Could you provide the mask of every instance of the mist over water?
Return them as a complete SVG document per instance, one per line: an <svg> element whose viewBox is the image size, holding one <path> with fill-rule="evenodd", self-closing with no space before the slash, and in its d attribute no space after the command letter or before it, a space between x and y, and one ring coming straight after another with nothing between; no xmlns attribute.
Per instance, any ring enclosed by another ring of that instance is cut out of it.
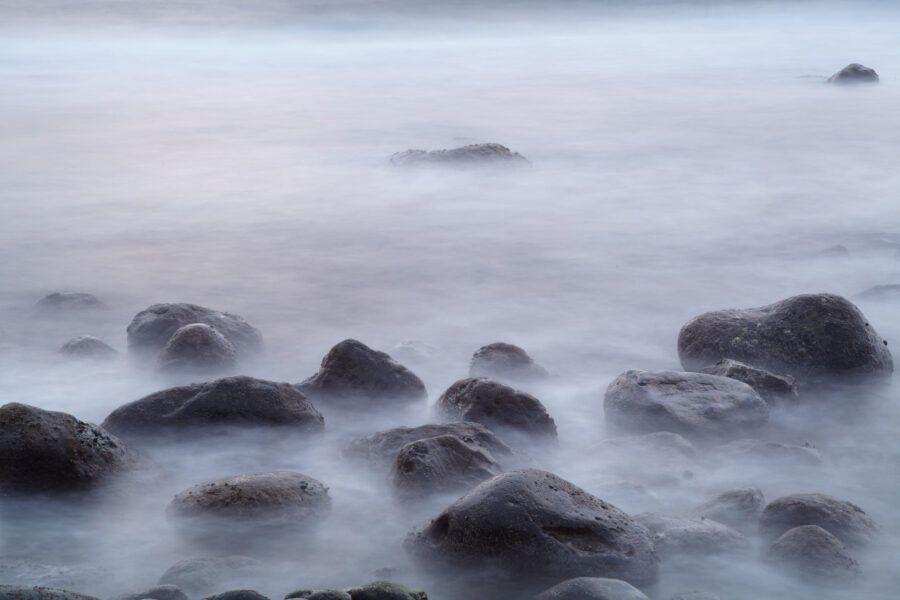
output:
<svg viewBox="0 0 900 600"><path fill-rule="evenodd" d="M438 497L412 505L397 502L385 471L347 461L340 452L352 438L396 426L431 422L430 405L450 383L467 375L471 353L484 344L503 340L522 346L555 377L533 388L559 426L559 449L525 448L502 466L547 469L629 512L682 512L732 486L759 486L770 500L789 493L822 492L857 503L882 527L876 543L858 555L864 576L852 590L812 588L770 570L752 556L664 566L653 600L692 588L716 592L726 599L895 598L898 592L900 415L897 386L840 398L841 411L814 406L773 413L770 440L815 446L825 459L822 467L717 463L702 450L700 464L656 463L593 448L606 437L602 401L606 385L624 369L680 369L675 340L684 321L706 310L760 306L800 293L831 292L852 299L892 347L900 337L900 300L858 299L856 294L874 285L900 283L900 45L900 7L887 3L515 3L406 6L400 3L27 3L0 1L0 392L0 405L18 401L99 423L116 407L177 383L126 359L106 363L64 361L55 351L72 336L91 334L125 352L125 328L135 313L156 302L190 302L240 314L264 333L266 353L240 370L255 377L295 383L314 373L329 347L351 336L387 353L407 339L433 346L427 358L404 361L429 388L429 404L372 416L327 410L323 437L252 431L140 447L152 464L91 501L0 498L0 561L98 569L100 574L68 589L103 596L149 587L175 561L193 556L248 554L264 562L265 572L219 590L250 587L275 598L302 587L348 587L374 579L379 568L441 600L463 597L410 562L401 541L456 497ZM297 469L329 485L334 510L308 538L217 551L190 546L164 514L172 495L196 483L241 472ZM482 142L500 142L530 159L526 170L395 170L386 158L406 148L440 149ZM93 292L110 310L52 319L34 314L33 302L53 291ZM822 84L825 78L852 61L876 68L882 84L842 89ZM847 255L823 252L843 244Z"/></svg>

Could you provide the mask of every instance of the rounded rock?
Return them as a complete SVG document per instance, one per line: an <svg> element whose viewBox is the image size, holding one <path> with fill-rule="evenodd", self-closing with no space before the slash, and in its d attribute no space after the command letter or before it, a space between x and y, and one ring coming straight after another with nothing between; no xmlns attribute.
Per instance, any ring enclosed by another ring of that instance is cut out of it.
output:
<svg viewBox="0 0 900 600"><path fill-rule="evenodd" d="M851 547L867 545L877 534L878 526L858 505L823 494L796 494L778 498L767 505L763 511L761 519L761 531L771 539L781 536L786 530L806 525L817 525L834 535L844 543Z"/></svg>
<svg viewBox="0 0 900 600"><path fill-rule="evenodd" d="M428 600L426 592L411 589L404 585L389 581L379 580L348 590L349 594L353 600Z"/></svg>
<svg viewBox="0 0 900 600"><path fill-rule="evenodd" d="M765 504L765 498L762 491L754 487L728 490L695 508L693 514L701 518L710 519L742 531L756 527Z"/></svg>
<svg viewBox="0 0 900 600"><path fill-rule="evenodd" d="M73 338L65 343L58 351L61 355L71 358L104 359L109 359L118 356L119 352L114 349L98 338L86 335Z"/></svg>
<svg viewBox="0 0 900 600"><path fill-rule="evenodd" d="M80 292L56 292L48 295L42 298L36 303L35 308L40 312L47 315L54 314L60 314L68 312L78 312L103 310L109 308L93 294Z"/></svg>
<svg viewBox="0 0 900 600"><path fill-rule="evenodd" d="M858 63L851 63L830 77L827 81L828 83L839 84L878 83L880 79L875 70Z"/></svg>
<svg viewBox="0 0 900 600"><path fill-rule="evenodd" d="M446 493L470 489L476 485L500 473L502 469L495 459L489 453L470 445L454 435L443 435L416 441L406 445L399 451L392 470L392 479L395 487L402 495L420 497L435 493Z"/></svg>
<svg viewBox="0 0 900 600"><path fill-rule="evenodd" d="M814 525L807 525L789 529L773 543L765 555L766 560L782 569L813 580L832 580L843 581L857 577L860 573L859 564L850 554L846 546L836 537L821 527Z"/></svg>
<svg viewBox="0 0 900 600"><path fill-rule="evenodd" d="M796 383L793 377L780 375L730 359L724 359L710 367L704 368L699 372L735 379L752 387L767 403L772 404L795 401L798 397L798 391Z"/></svg>
<svg viewBox="0 0 900 600"><path fill-rule="evenodd" d="M421 440L446 435L450 435L458 438L469 445L489 453L494 457L511 455L511 449L489 429L479 423L467 422L455 422L440 424L428 424L416 427L399 427L353 440L344 451L344 455L350 458L370 461L376 463L392 463L402 448L408 444Z"/></svg>
<svg viewBox="0 0 900 600"><path fill-rule="evenodd" d="M211 326L200 323L193 323L182 327L175 331L161 351L158 360L158 370L166 372L221 372L235 369L238 352L228 339Z"/></svg>
<svg viewBox="0 0 900 600"><path fill-rule="evenodd" d="M595 577L579 577L562 582L536 596L536 600L650 600L642 592L626 582L620 580Z"/></svg>
<svg viewBox="0 0 900 600"><path fill-rule="evenodd" d="M471 360L469 372L470 377L485 377L504 382L528 382L547 378L549 374L544 368L537 364L525 350L512 344L497 342L482 347L475 352Z"/></svg>
<svg viewBox="0 0 900 600"><path fill-rule="evenodd" d="M662 559L680 556L700 556L730 554L745 552L750 549L750 542L743 534L723 524L710 519L694 518L654 513L643 513L633 518L648 530L655 544L656 549Z"/></svg>

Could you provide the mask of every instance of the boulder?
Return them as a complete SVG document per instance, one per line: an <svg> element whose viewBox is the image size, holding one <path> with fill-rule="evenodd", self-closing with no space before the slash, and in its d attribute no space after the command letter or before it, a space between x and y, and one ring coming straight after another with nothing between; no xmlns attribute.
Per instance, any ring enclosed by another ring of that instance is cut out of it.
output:
<svg viewBox="0 0 900 600"><path fill-rule="evenodd" d="M72 358L105 359L114 358L120 353L101 340L95 337L86 335L73 338L65 343L58 351L61 355Z"/></svg>
<svg viewBox="0 0 900 600"><path fill-rule="evenodd" d="M196 323L205 324L215 329L231 343L240 357L250 356L260 352L263 346L262 336L259 331L239 316L192 304L182 303L164 303L153 305L138 313L127 327L127 336L129 350L138 354L158 355L175 332L184 326Z"/></svg>
<svg viewBox="0 0 900 600"><path fill-rule="evenodd" d="M427 594L422 591L413 590L403 585L389 581L376 581L348 590L349 594L353 600L428 600Z"/></svg>
<svg viewBox="0 0 900 600"><path fill-rule="evenodd" d="M428 396L423 382L407 368L393 360L388 354L370 348L357 340L347 339L334 346L323 359L319 372L301 383L298 387L313 398L350 407L364 406L369 403L384 404L398 404L424 401Z"/></svg>
<svg viewBox="0 0 900 600"><path fill-rule="evenodd" d="M244 376L222 378L210 382L166 389L120 407L112 412L103 423L103 427L119 435L130 436L158 434L182 429L215 426L282 426L304 432L318 432L324 430L324 419L308 399L291 384L266 381Z"/></svg>
<svg viewBox="0 0 900 600"><path fill-rule="evenodd" d="M168 584L154 586L142 592L121 595L112 598L109 600L189 600L188 596L177 586Z"/></svg>
<svg viewBox="0 0 900 600"><path fill-rule="evenodd" d="M796 494L778 498L767 505L763 511L761 519L761 531L771 539L777 538L790 529L806 525L816 525L828 531L850 547L862 546L870 542L877 534L878 528L874 521L857 505L823 494Z"/></svg>
<svg viewBox="0 0 900 600"><path fill-rule="evenodd" d="M764 400L748 385L733 379L706 374L671 371L645 371L629 370L617 377L607 388L604 400L604 408L607 424L621 430L648 433L666 431L679 434L689 438L725 438L763 427L768 419L768 408Z"/></svg>
<svg viewBox="0 0 900 600"><path fill-rule="evenodd" d="M232 590L229 591L213 595L206 598L205 600L268 600L270 599L253 590Z"/></svg>
<svg viewBox="0 0 900 600"><path fill-rule="evenodd" d="M537 596L535 600L649 600L647 596L631 585L621 580L596 577L579 577L562 582L546 590Z"/></svg>
<svg viewBox="0 0 900 600"><path fill-rule="evenodd" d="M227 556L211 558L192 558L180 561L171 566L159 579L159 584L164 585L169 584L177 586L187 592L192 596L206 594L230 583L237 583L237 580L253 575L261 568L261 563L251 558L242 556Z"/></svg>
<svg viewBox="0 0 900 600"><path fill-rule="evenodd" d="M534 362L525 350L512 344L497 342L482 347L476 351L471 360L469 372L470 377L484 377L507 383L528 382L547 378L549 374L543 367Z"/></svg>
<svg viewBox="0 0 900 600"><path fill-rule="evenodd" d="M723 524L709 519L688 517L655 513L643 513L634 517L635 521L645 527L650 533L661 559L683 556L701 556L731 554L750 551L750 541L741 533Z"/></svg>
<svg viewBox="0 0 900 600"><path fill-rule="evenodd" d="M482 483L452 504L426 526L410 534L406 542L407 549L425 563L471 570L477 573L491 572L492 584L495 576L504 575L524 588L537 591L563 579L584 576L603 576L625 580L637 586L653 584L658 576L658 559L648 532L624 512L549 472L531 469L499 475Z"/></svg>
<svg viewBox="0 0 900 600"><path fill-rule="evenodd" d="M404 167L415 166L468 166L491 165L503 165L524 166L530 164L523 156L502 145L493 143L467 145L463 147L431 151L412 149L393 154L389 160L391 165Z"/></svg>
<svg viewBox="0 0 900 600"><path fill-rule="evenodd" d="M772 404L795 401L799 395L795 380L789 376L783 376L730 359L723 359L714 365L703 369L699 372L735 379L752 387L767 403Z"/></svg>
<svg viewBox="0 0 900 600"><path fill-rule="evenodd" d="M467 422L455 422L442 424L429 424L416 427L399 427L353 440L343 453L349 458L366 460L377 463L392 463L402 448L408 444L424 439L447 435L455 436L467 444L498 457L511 455L511 449L490 430L479 423Z"/></svg>
<svg viewBox="0 0 900 600"><path fill-rule="evenodd" d="M48 315L69 313L70 312L81 312L103 310L109 308L93 294L88 293L74 292L56 292L48 295L40 299L35 306L38 312Z"/></svg>
<svg viewBox="0 0 900 600"><path fill-rule="evenodd" d="M98 600L97 598L73 592L51 588L24 586L0 585L0 600Z"/></svg>
<svg viewBox="0 0 900 600"><path fill-rule="evenodd" d="M839 84L876 83L880 81L879 77L875 70L857 63L851 63L830 77L827 81L828 83Z"/></svg>
<svg viewBox="0 0 900 600"><path fill-rule="evenodd" d="M710 519L734 528L739 531L755 530L758 526L759 518L765 505L765 499L762 491L754 487L747 487L728 490L695 508L691 514L703 519Z"/></svg>
<svg viewBox="0 0 900 600"><path fill-rule="evenodd" d="M501 467L489 452L468 444L454 435L442 435L412 442L403 447L399 452L392 468L392 478L395 488L404 496L422 497L435 493L446 493L467 490L501 472Z"/></svg>
<svg viewBox="0 0 900 600"><path fill-rule="evenodd" d="M859 563L853 558L845 545L836 537L821 527L814 525L806 525L790 529L780 536L768 549L765 556L766 560L779 568L815 581L828 580L846 581L860 575Z"/></svg>
<svg viewBox="0 0 900 600"><path fill-rule="evenodd" d="M66 413L46 411L36 407L17 403L9 403L0 407L0 492L57 492L88 489L112 475L133 465L136 458L119 439L93 424L85 423Z"/></svg>
<svg viewBox="0 0 900 600"><path fill-rule="evenodd" d="M158 359L158 367L159 371L180 373L187 372L222 372L234 369L236 365L237 355L236 349L224 336L211 326L199 322L180 327L174 332L160 352Z"/></svg>
<svg viewBox="0 0 900 600"><path fill-rule="evenodd" d="M735 461L755 462L767 465L794 466L818 466L824 463L820 454L814 447L807 445L794 445L748 438L733 441L719 448L718 452L719 458L724 459L730 462Z"/></svg>
<svg viewBox="0 0 900 600"><path fill-rule="evenodd" d="M471 421L480 423L496 431L510 431L534 438L555 440L557 435L555 422L549 415L541 402L533 396L498 382L483 378L467 378L455 382L441 395L436 404L436 411L444 419L450 421Z"/></svg>
<svg viewBox="0 0 900 600"><path fill-rule="evenodd" d="M893 370L893 360L887 345L856 306L840 296L829 294L806 294L792 297L773 304L754 309L713 311L697 316L682 327L678 340L678 351L683 367L688 371L700 370L728 358L760 368L794 377L800 385L815 385L846 381L872 380L890 376Z"/></svg>

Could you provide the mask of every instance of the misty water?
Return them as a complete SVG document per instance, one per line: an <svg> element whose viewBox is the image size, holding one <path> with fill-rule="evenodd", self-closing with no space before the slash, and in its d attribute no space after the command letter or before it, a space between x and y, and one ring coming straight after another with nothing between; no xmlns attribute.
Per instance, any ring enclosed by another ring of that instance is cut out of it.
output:
<svg viewBox="0 0 900 600"><path fill-rule="evenodd" d="M507 466L545 468L630 512L683 512L727 488L758 485L770 500L788 493L821 492L858 503L882 529L874 545L857 554L864 576L851 590L813 587L773 570L758 559L762 541L750 556L663 565L659 585L645 591L655 600L696 588L730 599L895 598L900 587L898 389L844 394L839 411L812 407L774 413L769 439L816 446L825 462L819 467L706 461L684 465L592 450L604 438L603 392L609 382L625 369L679 369L675 338L686 320L709 309L761 306L798 293L831 292L851 298L892 346L900 337L900 301L856 298L873 285L900 283L900 44L900 7L889 3L465 3L455 4L230 2L28 3L4 0L0 10L0 403L23 402L99 424L116 407L177 383L128 358L105 363L63 360L56 350L74 335L92 334L125 352L125 328L135 313L156 302L190 302L240 314L263 332L267 352L240 372L268 380L298 382L315 372L323 355L338 341L351 337L388 352L409 339L429 345L423 357L395 356L425 380L431 404L450 383L467 375L470 355L483 344L502 340L521 345L555 377L533 388L559 426L558 449L526 448ZM427 590L433 600L463 597L412 561L401 545L408 531L438 514L455 496L404 504L393 497L388 472L348 461L340 452L353 437L432 420L429 405L375 414L328 411L322 438L254 432L141 447L154 464L89 500L0 498L0 584L31 568L35 581L103 597L148 587L175 561L194 556L251 555L264 567L219 589L253 588L275 599L301 587L349 587L384 576ZM164 512L174 494L196 483L235 473L295 469L328 485L333 511L309 538L244 547L196 548L181 537ZM480 142L500 142L530 159L531 169L397 170L386 159L404 148L449 148ZM110 306L109 311L49 318L33 312L36 300L53 291L90 291ZM881 85L843 88L823 84L826 77L852 61L870 65L881 74ZM39 578L57 566L73 584Z"/></svg>

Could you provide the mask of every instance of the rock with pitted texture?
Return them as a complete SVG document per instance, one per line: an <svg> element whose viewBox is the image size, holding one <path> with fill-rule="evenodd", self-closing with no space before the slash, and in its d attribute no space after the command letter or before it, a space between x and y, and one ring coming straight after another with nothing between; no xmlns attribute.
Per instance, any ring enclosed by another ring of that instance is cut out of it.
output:
<svg viewBox="0 0 900 600"><path fill-rule="evenodd" d="M233 590L207 597L205 600L269 600L269 598L253 590Z"/></svg>
<svg viewBox="0 0 900 600"><path fill-rule="evenodd" d="M415 590L401 584L389 581L379 580L348 590L349 594L353 600L428 600L427 594L423 591Z"/></svg>
<svg viewBox="0 0 900 600"><path fill-rule="evenodd" d="M69 591L42 587L17 586L9 585L0 585L0 600L98 600L97 598Z"/></svg>
<svg viewBox="0 0 900 600"><path fill-rule="evenodd" d="M229 371L235 368L237 360L237 351L228 339L211 326L200 323L194 323L181 327L175 331L161 351L158 358L158 369L163 372L176 373L212 373Z"/></svg>
<svg viewBox="0 0 900 600"><path fill-rule="evenodd" d="M133 593L121 595L110 599L111 600L189 600L188 596L178 587L174 585L167 584L154 586L142 592Z"/></svg>
<svg viewBox="0 0 900 600"><path fill-rule="evenodd" d="M796 494L778 498L767 505L763 511L761 519L761 531L771 539L777 538L789 529L806 525L818 525L851 547L863 546L872 541L879 529L876 524L858 505L823 494Z"/></svg>
<svg viewBox="0 0 900 600"><path fill-rule="evenodd" d="M471 445L452 435L443 435L412 442L401 448L394 463L392 471L392 480L395 487L403 497L423 497L431 494L465 491L501 472L501 467L490 453Z"/></svg>
<svg viewBox="0 0 900 600"><path fill-rule="evenodd" d="M284 600L289 600L293 599L300 600L353 600L349 593L339 590L297 590L286 595Z"/></svg>
<svg viewBox="0 0 900 600"><path fill-rule="evenodd" d="M780 536L768 549L765 556L766 560L781 569L814 581L846 581L860 575L860 567L847 548L839 539L821 527L814 525L806 525L790 529Z"/></svg>

